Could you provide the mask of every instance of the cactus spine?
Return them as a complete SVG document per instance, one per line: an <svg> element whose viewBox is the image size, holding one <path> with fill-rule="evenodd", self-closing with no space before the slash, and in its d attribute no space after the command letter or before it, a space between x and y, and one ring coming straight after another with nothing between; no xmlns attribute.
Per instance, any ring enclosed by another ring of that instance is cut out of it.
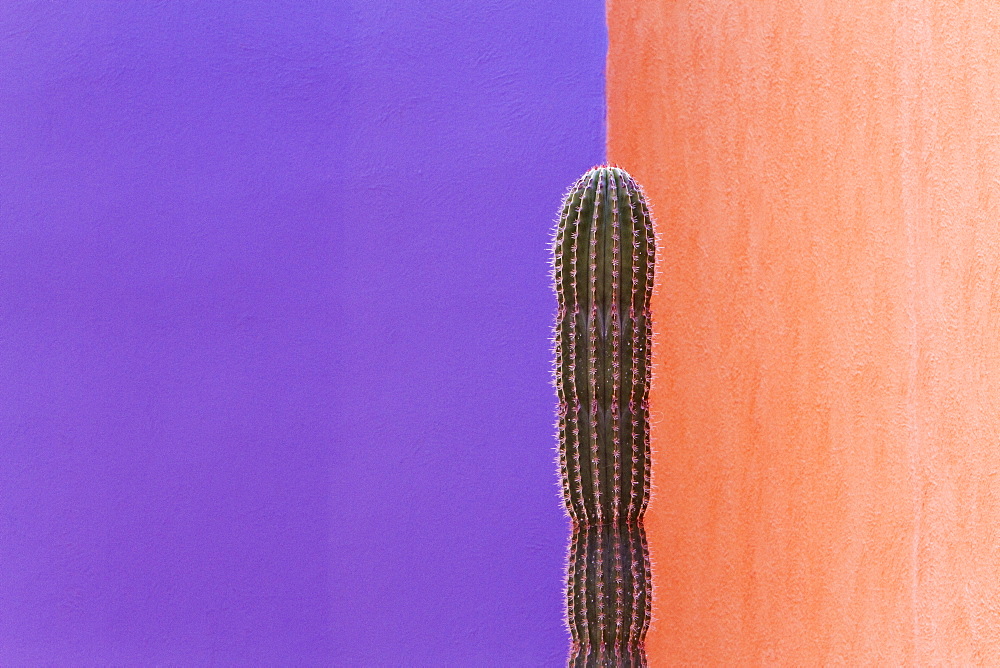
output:
<svg viewBox="0 0 1000 668"><path fill-rule="evenodd" d="M651 218L641 188L623 169L597 166L575 182L563 201L554 243L554 278L559 308L555 331L556 383L559 399L559 461L564 499L573 527L567 578L567 615L572 642L569 666L646 666L644 641L650 618L651 578L647 544L642 519L649 498L650 462L648 397L651 371L651 327L650 310L655 248Z"/></svg>

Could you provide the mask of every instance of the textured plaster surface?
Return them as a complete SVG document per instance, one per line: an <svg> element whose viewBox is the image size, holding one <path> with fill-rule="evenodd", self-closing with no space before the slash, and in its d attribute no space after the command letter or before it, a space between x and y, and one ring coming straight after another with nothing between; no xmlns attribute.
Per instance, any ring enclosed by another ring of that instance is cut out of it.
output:
<svg viewBox="0 0 1000 668"><path fill-rule="evenodd" d="M569 648L563 621L562 576L569 532L558 489L550 342L556 304L548 273L550 235L563 190L604 155L604 4L508 2L74 2L15 2L0 4L0 588L0 666L214 665L561 665Z"/></svg>
<svg viewBox="0 0 1000 668"><path fill-rule="evenodd" d="M353 8L346 139L342 160L340 235L336 257L339 288L338 443L334 480L334 516L340 529L333 558L343 574L334 582L335 634L344 643L334 654L342 665L485 666L562 666L570 648L564 620L564 571L570 534L559 485L552 337L557 305L551 277L551 242L562 195L582 173L604 159L606 25L602 1L393 2L377 8L358 0Z"/></svg>
<svg viewBox="0 0 1000 668"><path fill-rule="evenodd" d="M995 665L1000 650L1000 153L1000 8L994 2L725 2L609 0L609 157L644 184L656 217L660 261L654 298L653 497L647 516L654 572L654 616L648 645L652 665Z"/></svg>

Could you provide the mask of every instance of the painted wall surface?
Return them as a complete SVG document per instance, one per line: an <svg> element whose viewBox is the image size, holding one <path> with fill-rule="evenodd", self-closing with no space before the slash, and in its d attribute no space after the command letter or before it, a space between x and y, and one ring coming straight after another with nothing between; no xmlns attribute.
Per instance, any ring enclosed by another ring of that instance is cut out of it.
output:
<svg viewBox="0 0 1000 668"><path fill-rule="evenodd" d="M548 273L550 233L562 193L580 173L603 158L605 25L602 3L310 2L5 2L0 9L0 550L0 665L560 665L567 652L561 581L569 530L558 489L550 342L555 304Z"/></svg>
<svg viewBox="0 0 1000 668"><path fill-rule="evenodd" d="M338 440L334 471L335 563L341 568L334 584L336 637L343 639L334 656L346 665L507 666L564 666L569 647L563 592L570 522L563 509L556 460L556 396L552 381L552 332L557 304L550 276L552 234L563 194L581 174L604 158L606 28L603 3L523 0L473 3L394 1L378 9L356 0L351 20L348 114L338 218L344 220L337 245L339 347Z"/></svg>
<svg viewBox="0 0 1000 668"><path fill-rule="evenodd" d="M652 665L994 665L1000 653L1000 328L1000 6L992 2L805 2L609 0L609 157L643 182L653 205L660 249L654 308L653 497L647 518L654 572L654 619L648 640Z"/></svg>

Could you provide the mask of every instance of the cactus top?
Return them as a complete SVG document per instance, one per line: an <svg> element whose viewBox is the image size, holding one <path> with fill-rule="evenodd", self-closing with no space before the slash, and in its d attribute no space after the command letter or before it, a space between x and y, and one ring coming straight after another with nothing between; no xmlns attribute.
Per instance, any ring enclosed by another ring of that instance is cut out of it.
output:
<svg viewBox="0 0 1000 668"><path fill-rule="evenodd" d="M650 300L652 291L655 245L651 218L642 190L629 174L617 167L599 166L585 173L564 197L554 242L554 280L559 306L555 335L556 385L560 400L560 461L566 505L573 522L587 526L639 522L649 495L649 421L648 404L651 340Z"/></svg>

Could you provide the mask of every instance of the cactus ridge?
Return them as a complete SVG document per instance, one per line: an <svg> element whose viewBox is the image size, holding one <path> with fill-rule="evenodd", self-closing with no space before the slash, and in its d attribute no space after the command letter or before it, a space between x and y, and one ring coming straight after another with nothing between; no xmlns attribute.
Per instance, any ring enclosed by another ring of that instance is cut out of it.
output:
<svg viewBox="0 0 1000 668"><path fill-rule="evenodd" d="M572 640L570 666L645 666L644 641L649 622L651 583L648 550L642 519L650 495L649 400L652 334L650 308L654 272L655 246L651 216L642 190L629 174L617 167L598 166L585 173L566 194L562 205L553 246L553 277L559 305L555 334L555 383L558 395L559 463L563 501L574 526L567 570L567 618Z"/></svg>

